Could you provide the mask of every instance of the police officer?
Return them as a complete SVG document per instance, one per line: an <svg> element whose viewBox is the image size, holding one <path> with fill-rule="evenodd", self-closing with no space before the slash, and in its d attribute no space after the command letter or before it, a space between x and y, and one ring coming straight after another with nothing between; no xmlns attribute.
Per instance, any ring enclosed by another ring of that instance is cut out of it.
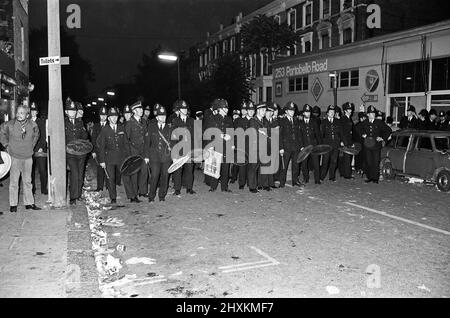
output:
<svg viewBox="0 0 450 318"><path fill-rule="evenodd" d="M108 115L107 109L104 106L100 108L99 113L100 122L94 124L92 131L92 135L91 140L94 147L92 155L97 164L97 186L95 191L100 192L98 191L103 191L103 187L105 183L105 175L104 168L100 167L100 162L98 156L98 152L99 150L97 146L98 145L97 140L98 137L103 128L107 125Z"/></svg>
<svg viewBox="0 0 450 318"><path fill-rule="evenodd" d="M363 149L364 153L364 157L366 164L366 174L367 178L366 183L372 182L377 184L379 180L379 168L382 144L383 141L387 142L392 131L382 120L375 119L376 113L376 109L371 104L367 110L368 120L362 123L360 133L361 137L365 140ZM374 141L369 143L367 138L373 138Z"/></svg>
<svg viewBox="0 0 450 318"><path fill-rule="evenodd" d="M108 186L107 187L112 205L116 203L117 194L116 187L116 180L120 175L120 167L125 158L129 156L130 150L128 140L125 133L125 129L124 125L118 123L118 110L114 107L109 109L107 115L109 124L103 126L96 140L97 157L102 170L106 169L107 175L106 174ZM128 197L133 196L129 178L123 183Z"/></svg>
<svg viewBox="0 0 450 318"><path fill-rule="evenodd" d="M243 102L241 106L241 117L236 119L234 123L234 129L241 129L245 132L250 126L250 119L254 117L255 109L254 104L251 102L247 103ZM239 189L243 189L248 182L248 162L241 162L239 166L234 166L238 171L237 175L238 181ZM244 144L244 149L237 149L240 150L244 150L247 155L249 155L249 141L248 137L245 137ZM235 147L240 147L237 138L235 141Z"/></svg>
<svg viewBox="0 0 450 318"><path fill-rule="evenodd" d="M174 195L180 195L181 191L182 183L182 179L186 189L186 193L195 194L195 191L193 190L194 174L194 162L187 162L173 173L174 191L175 189ZM193 151L194 139L194 119L188 116L188 111L189 107L185 100L177 100L176 103L180 113L179 117L174 118L172 125L173 130L178 128L182 128L186 129L185 135L189 133L189 140L191 141L191 145L189 151ZM187 155L185 153L181 155ZM178 139L181 140L182 138Z"/></svg>
<svg viewBox="0 0 450 318"><path fill-rule="evenodd" d="M148 123L148 122L150 119L151 109L149 105L147 105L144 110L144 115L143 113L142 119Z"/></svg>
<svg viewBox="0 0 450 318"><path fill-rule="evenodd" d="M219 99L214 99L216 100L213 100L209 108L205 110L203 120L202 126L203 130L203 133L209 128L215 127L215 117L218 113ZM207 186L211 186L211 181L213 178L205 173L204 178L204 182ZM203 148L204 148L208 145L209 141L207 140L203 140Z"/></svg>
<svg viewBox="0 0 450 318"><path fill-rule="evenodd" d="M76 200L81 200L83 181L85 156L81 156L69 154L66 154L66 160L70 170L69 188L70 196L70 205L76 204ZM77 109L75 103L68 98L65 104L65 112L67 117L65 119L65 139L66 145L71 142L77 139L81 139L88 140L88 134L81 119L77 117Z"/></svg>
<svg viewBox="0 0 450 318"><path fill-rule="evenodd" d="M242 112L242 116L246 116L246 103L244 102L241 106L241 111L237 110L233 110L233 126L235 129L238 127L238 123L242 120L241 114ZM230 183L233 184L237 181L238 176L239 172L239 166L234 164L231 167L231 174ZM235 145L237 145L237 136L235 136Z"/></svg>
<svg viewBox="0 0 450 318"><path fill-rule="evenodd" d="M77 113L76 118L78 118L82 120L84 116L84 110L83 105L79 102L75 102L76 110L77 108Z"/></svg>
<svg viewBox="0 0 450 318"><path fill-rule="evenodd" d="M223 140L223 144L222 149L215 150L222 153L223 157L220 169L220 174L221 192L232 192L228 188L229 174L230 164L231 163L227 162L226 154L228 146L233 143L232 137L228 134L227 129L234 129L233 124L231 117L227 116L228 112L228 102L224 99L219 99L216 101L217 105L215 107L217 108L218 114L213 117L213 123L214 127L218 129L222 132L221 139ZM210 187L209 191L214 192L217 188L219 180L215 178L211 178L210 183Z"/></svg>
<svg viewBox="0 0 450 318"><path fill-rule="evenodd" d="M178 101L175 101L172 107L172 111L173 111L171 115L167 118L167 123L172 124L173 120L178 117L179 119L180 113L180 109L177 107L179 106L177 102Z"/></svg>
<svg viewBox="0 0 450 318"><path fill-rule="evenodd" d="M439 114L438 126L438 130L444 131L449 129L450 126L449 121L450 120L446 119L446 115L444 111L440 111Z"/></svg>
<svg viewBox="0 0 450 318"><path fill-rule="evenodd" d="M423 109L418 113L417 129L422 130L428 130L430 125L429 119L429 115L427 110L425 109Z"/></svg>
<svg viewBox="0 0 450 318"><path fill-rule="evenodd" d="M36 166L40 174L41 194L48 194L47 183L48 179L47 164L47 144L46 140L47 136L46 129L46 119L44 118L38 117L38 110L36 105L33 101L30 108L31 116L31 120L37 124L40 133L39 138L34 148L33 164L31 178L32 176L32 191L34 195L36 190L35 177Z"/></svg>
<svg viewBox="0 0 450 318"><path fill-rule="evenodd" d="M280 145L280 153L284 161L281 165L283 169L280 175L280 186L282 189L285 185L287 176L287 171L290 161L292 161L291 167L292 173L292 186L302 186L298 181L299 171L299 165L297 162L297 157L302 145L302 141L300 133L298 120L294 116L297 106L291 101L286 104L284 108L286 116L280 123L280 137L279 141Z"/></svg>
<svg viewBox="0 0 450 318"><path fill-rule="evenodd" d="M353 136L354 124L352 118L352 107L350 103L345 103L343 106L344 113L342 117L340 122L342 126L342 139L341 146L350 147L354 145L353 140ZM352 179L352 166L351 168L352 155L345 153L344 152L341 158L342 166L342 176L346 179Z"/></svg>
<svg viewBox="0 0 450 318"><path fill-rule="evenodd" d="M407 110L407 115L402 117L399 124L399 128L402 129L417 129L418 120L417 118L416 111L414 106L410 105Z"/></svg>
<svg viewBox="0 0 450 318"><path fill-rule="evenodd" d="M312 109L312 114L311 118L315 118L316 119L319 126L320 128L321 120L321 110L319 106L315 105Z"/></svg>
<svg viewBox="0 0 450 318"><path fill-rule="evenodd" d="M355 125L354 130L354 140L362 145L364 141L360 134L361 129L362 125L367 119L367 114L364 112L359 112L358 115L358 121ZM355 169L357 174L363 175L365 170L365 166L364 151L360 151L355 157Z"/></svg>
<svg viewBox="0 0 450 318"><path fill-rule="evenodd" d="M303 111L304 117L303 121L299 123L299 130L302 142L301 151L305 147L310 145L315 146L321 143L319 119L312 115L312 107L306 103L303 107ZM311 155L301 163L303 178L305 184L309 182L309 166L311 165L314 172L314 176L315 184L320 184L320 173L319 156L315 155Z"/></svg>
<svg viewBox="0 0 450 318"><path fill-rule="evenodd" d="M429 121L430 119L429 126L428 130L438 130L439 126L438 119L438 114L436 110L437 109L431 108L429 114Z"/></svg>
<svg viewBox="0 0 450 318"><path fill-rule="evenodd" d="M124 108L123 112L125 120L125 122L128 122L131 118L133 114L132 113L131 109L129 105L125 105Z"/></svg>
<svg viewBox="0 0 450 318"><path fill-rule="evenodd" d="M342 127L339 122L339 121L335 116L336 109L334 105L330 105L327 109L327 118L323 119L321 123L321 138L323 143L331 146L333 150L323 155L320 178L323 182L329 170L329 180L334 182L339 152L339 148L340 144L343 139L342 132Z"/></svg>
<svg viewBox="0 0 450 318"><path fill-rule="evenodd" d="M168 190L168 184L169 178L168 169L170 166L172 161L171 156L171 138L172 128L170 124L166 123L167 113L164 106L159 105L156 110L156 121L152 121L148 126L148 130L145 141L145 161L149 162L151 171L150 184L150 188L148 198L149 202L154 202L159 184L159 191L158 193L159 201L164 201Z"/></svg>
<svg viewBox="0 0 450 318"><path fill-rule="evenodd" d="M278 120L275 116L275 112L277 112L278 105L272 102L268 102L265 117L267 131L269 138L267 138L267 154L272 158L272 152L271 146L272 148L271 142L278 142L279 138L280 125ZM276 157L274 163L276 172L268 175L268 185L272 188L276 188L275 183L276 176L279 169L279 152L273 157Z"/></svg>
<svg viewBox="0 0 450 318"><path fill-rule="evenodd" d="M138 101L130 106L133 115L129 121L125 125L125 131L130 147L130 156L138 155L143 158L145 157L144 148L144 140L147 133L147 124L142 118L143 112L142 103ZM131 183L135 191L129 194L135 194L135 197L130 198L131 202L139 203L140 201L137 197L137 195L141 196L148 197L148 185L147 181L148 175L148 170L147 163L144 162L137 174L131 175Z"/></svg>

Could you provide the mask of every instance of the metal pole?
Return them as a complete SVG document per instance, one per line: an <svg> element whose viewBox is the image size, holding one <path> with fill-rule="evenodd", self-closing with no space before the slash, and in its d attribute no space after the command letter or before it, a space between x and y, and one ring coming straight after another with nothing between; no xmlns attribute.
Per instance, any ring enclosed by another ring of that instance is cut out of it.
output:
<svg viewBox="0 0 450 318"><path fill-rule="evenodd" d="M334 106L337 106L337 74L335 71L334 75L335 73L334 80Z"/></svg>
<svg viewBox="0 0 450 318"><path fill-rule="evenodd" d="M49 152L50 163L49 190L52 200L52 205L56 207L61 207L66 206L66 164L65 141L64 119L61 80L61 64L48 65L49 79L49 93L48 116L48 122L51 123L48 127L49 140L51 141ZM48 56L60 56L60 27L59 0L47 0L48 30Z"/></svg>
<svg viewBox="0 0 450 318"><path fill-rule="evenodd" d="M181 88L180 71L180 58L182 57L178 56L177 63L178 79L178 98L180 101L181 97Z"/></svg>

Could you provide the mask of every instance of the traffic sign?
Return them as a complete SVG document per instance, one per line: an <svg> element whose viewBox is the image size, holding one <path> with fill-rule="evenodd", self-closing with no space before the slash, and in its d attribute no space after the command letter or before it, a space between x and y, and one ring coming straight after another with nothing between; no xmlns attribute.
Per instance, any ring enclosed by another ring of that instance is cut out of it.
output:
<svg viewBox="0 0 450 318"><path fill-rule="evenodd" d="M59 64L61 63L61 59L60 56L53 56L51 57L43 57L39 59L40 66L49 65Z"/></svg>

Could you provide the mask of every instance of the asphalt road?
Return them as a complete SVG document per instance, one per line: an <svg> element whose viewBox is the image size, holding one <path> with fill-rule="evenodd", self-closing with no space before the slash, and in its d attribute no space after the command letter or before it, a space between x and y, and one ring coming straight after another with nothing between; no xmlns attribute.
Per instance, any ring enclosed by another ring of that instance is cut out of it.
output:
<svg viewBox="0 0 450 318"><path fill-rule="evenodd" d="M119 275L135 275L131 282L117 285L114 290L122 297L356 297L450 297L450 222L449 193L441 193L433 186L404 183L398 180L367 184L359 177L353 180L338 179L336 183L326 182L321 185L308 184L304 189L289 187L251 195L248 189L239 190L236 184L230 186L232 193L208 192L201 173L197 173L194 188L198 194L173 196L171 188L165 202L132 204L127 201L122 188L118 203L126 206L102 212L102 218L115 217L125 224L117 227L103 226L108 235L108 246L113 247L119 243L127 246L124 252L115 251L112 255L121 259L123 266ZM125 264L133 257L145 257L150 264Z"/></svg>

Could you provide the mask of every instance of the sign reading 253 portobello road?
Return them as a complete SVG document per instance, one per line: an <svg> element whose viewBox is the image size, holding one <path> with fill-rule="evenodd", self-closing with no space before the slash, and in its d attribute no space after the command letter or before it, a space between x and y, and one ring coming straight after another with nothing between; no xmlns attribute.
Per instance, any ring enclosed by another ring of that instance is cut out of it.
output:
<svg viewBox="0 0 450 318"><path fill-rule="evenodd" d="M325 72L328 70L328 59L324 59L326 60L308 62L292 65L276 68L274 70L274 75L275 79L298 76L316 73Z"/></svg>

